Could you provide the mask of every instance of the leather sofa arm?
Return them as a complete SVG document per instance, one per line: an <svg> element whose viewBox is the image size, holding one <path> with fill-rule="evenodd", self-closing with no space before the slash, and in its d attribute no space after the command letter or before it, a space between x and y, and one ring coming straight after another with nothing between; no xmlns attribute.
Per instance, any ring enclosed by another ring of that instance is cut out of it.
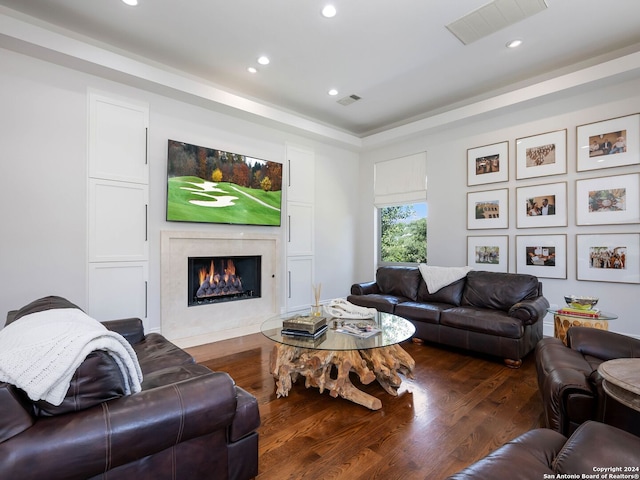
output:
<svg viewBox="0 0 640 480"><path fill-rule="evenodd" d="M545 380L541 392L543 399L544 411L547 427L559 432L565 432L564 420L566 416L565 407L565 398L570 395L580 394L591 397L596 397L597 393L589 383L583 372L570 368L559 368L549 373Z"/></svg>
<svg viewBox="0 0 640 480"><path fill-rule="evenodd" d="M378 285L375 281L371 282L357 283L352 285L351 290L351 294L354 295L380 294L380 289Z"/></svg>
<svg viewBox="0 0 640 480"><path fill-rule="evenodd" d="M0 382L0 410L3 414L0 418L0 443L30 428L35 422L32 412L30 401L24 393L12 384Z"/></svg>
<svg viewBox="0 0 640 480"><path fill-rule="evenodd" d="M511 317L520 319L524 325L531 325L543 319L547 312L547 308L549 308L549 302L545 297L541 296L532 299L524 300L515 304L509 309L508 314Z"/></svg>
<svg viewBox="0 0 640 480"><path fill-rule="evenodd" d="M207 374L107 402L71 415L61 415L39 419L32 427L0 444L0 478L41 479L84 479L99 475L108 470L140 458L157 453L187 440L219 431L223 442L236 410L236 392L234 382L228 374L221 372L212 372Z"/></svg>
<svg viewBox="0 0 640 480"><path fill-rule="evenodd" d="M133 345L143 340L145 335L142 321L138 318L130 318L126 319L122 319L100 322L109 330L118 333L124 337L129 343Z"/></svg>
<svg viewBox="0 0 640 480"><path fill-rule="evenodd" d="M605 330L577 326L575 327L570 327L567 332L567 344L573 349L585 355L593 356L601 359L605 361L618 358L636 358L640 357L640 340L628 336Z"/></svg>

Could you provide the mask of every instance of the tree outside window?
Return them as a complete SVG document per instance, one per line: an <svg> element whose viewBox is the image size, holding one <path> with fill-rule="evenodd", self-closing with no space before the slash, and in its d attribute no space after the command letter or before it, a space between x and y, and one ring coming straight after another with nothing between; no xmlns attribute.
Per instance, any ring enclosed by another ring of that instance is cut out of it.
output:
<svg viewBox="0 0 640 480"><path fill-rule="evenodd" d="M379 259L381 264L396 263L427 263L427 223L426 219L427 209L426 203L407 204L382 207L378 208L380 230Z"/></svg>

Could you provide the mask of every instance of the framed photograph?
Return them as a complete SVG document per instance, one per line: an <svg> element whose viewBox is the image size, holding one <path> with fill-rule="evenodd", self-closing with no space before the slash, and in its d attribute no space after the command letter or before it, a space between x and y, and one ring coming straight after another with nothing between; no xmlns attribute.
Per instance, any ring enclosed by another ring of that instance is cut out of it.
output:
<svg viewBox="0 0 640 480"><path fill-rule="evenodd" d="M567 129L542 134L528 137L516 139L516 178L521 179L561 174L567 173L567 158L566 147Z"/></svg>
<svg viewBox="0 0 640 480"><path fill-rule="evenodd" d="M567 226L567 182L556 183L516 188L516 198L517 228L525 228Z"/></svg>
<svg viewBox="0 0 640 480"><path fill-rule="evenodd" d="M640 233L621 234L600 234L590 235L580 234L576 235L577 259L577 280L625 283L631 283L636 284L640 283Z"/></svg>
<svg viewBox="0 0 640 480"><path fill-rule="evenodd" d="M502 236L467 236L468 258L467 265L476 270L481 270L508 273L508 235Z"/></svg>
<svg viewBox="0 0 640 480"><path fill-rule="evenodd" d="M467 150L468 186L508 181L508 166L509 162L508 155L508 141L470 149Z"/></svg>
<svg viewBox="0 0 640 480"><path fill-rule="evenodd" d="M640 223L640 173L621 175L595 178L576 181L576 225L582 225L622 224Z"/></svg>
<svg viewBox="0 0 640 480"><path fill-rule="evenodd" d="M635 114L576 127L577 139L577 171L584 171L635 164L640 164L640 114Z"/></svg>
<svg viewBox="0 0 640 480"><path fill-rule="evenodd" d="M517 273L530 274L538 277L563 279L567 279L566 234L560 234L558 235L528 235L516 236L516 263Z"/></svg>
<svg viewBox="0 0 640 480"><path fill-rule="evenodd" d="M508 228L508 188L495 190L467 193L467 229L495 229Z"/></svg>

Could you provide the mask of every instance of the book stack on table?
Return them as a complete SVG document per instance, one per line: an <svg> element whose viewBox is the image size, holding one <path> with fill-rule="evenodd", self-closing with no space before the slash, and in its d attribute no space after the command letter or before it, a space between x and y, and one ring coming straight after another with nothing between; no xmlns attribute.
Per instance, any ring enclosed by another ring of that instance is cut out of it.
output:
<svg viewBox="0 0 640 480"><path fill-rule="evenodd" d="M296 316L283 321L283 326L281 332L282 336L287 336L303 338L309 338L314 339L319 337L325 333L327 329L327 321L326 317L318 316Z"/></svg>
<svg viewBox="0 0 640 480"><path fill-rule="evenodd" d="M570 315L586 317L591 318L598 318L600 314L599 309L581 309L569 307L565 307L558 310L556 314L563 315Z"/></svg>

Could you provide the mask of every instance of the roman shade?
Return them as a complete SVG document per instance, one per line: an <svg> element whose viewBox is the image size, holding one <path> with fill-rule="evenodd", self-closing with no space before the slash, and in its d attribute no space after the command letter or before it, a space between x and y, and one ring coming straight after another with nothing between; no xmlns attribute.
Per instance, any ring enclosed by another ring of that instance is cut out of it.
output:
<svg viewBox="0 0 640 480"><path fill-rule="evenodd" d="M427 161L426 151L416 154L376 163L374 167L374 201L376 206L380 206L407 203L426 201L427 177Z"/></svg>

